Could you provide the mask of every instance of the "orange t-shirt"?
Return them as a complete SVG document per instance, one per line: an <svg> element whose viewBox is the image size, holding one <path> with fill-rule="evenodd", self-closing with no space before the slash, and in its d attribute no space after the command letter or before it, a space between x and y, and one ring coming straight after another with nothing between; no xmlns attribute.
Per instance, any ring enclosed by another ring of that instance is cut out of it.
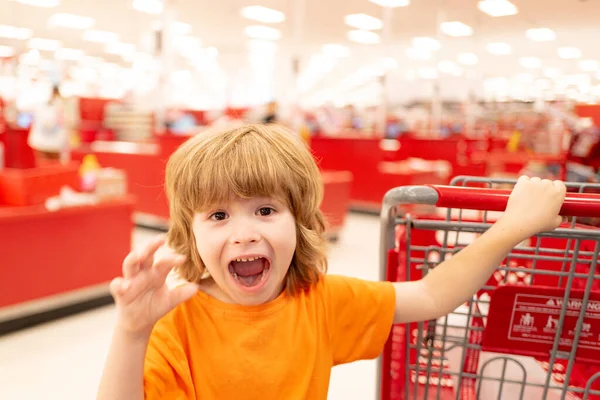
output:
<svg viewBox="0 0 600 400"><path fill-rule="evenodd" d="M248 307L220 302L202 291L161 319L154 328L146 354L144 377L145 396L146 400L221 399L260 399L313 400L326 399L332 366L357 360L376 358L381 352L391 329L395 308L395 291L390 282L372 282L341 276L327 275L311 289L295 296L283 294L268 304Z"/></svg>

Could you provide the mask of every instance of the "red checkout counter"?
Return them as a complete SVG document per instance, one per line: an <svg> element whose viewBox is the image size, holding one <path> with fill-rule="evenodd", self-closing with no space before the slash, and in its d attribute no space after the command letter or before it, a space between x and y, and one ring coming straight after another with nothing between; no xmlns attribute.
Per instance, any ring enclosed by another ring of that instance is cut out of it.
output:
<svg viewBox="0 0 600 400"><path fill-rule="evenodd" d="M29 130L6 125L4 132L0 132L0 140L4 147L4 167L9 168L17 168L21 169L26 168L33 168L35 165L35 160L33 151L29 146L27 142Z"/></svg>
<svg viewBox="0 0 600 400"><path fill-rule="evenodd" d="M379 211L383 197L388 190L394 187L406 185L435 184L447 184L453 176L462 175L485 176L486 161L476 162L472 156L482 150L485 145L484 141L471 140L460 138L436 139L423 139L408 137L396 139L358 138L349 136L327 137L311 137L311 148L321 167L327 170L344 170L352 173L353 179L350 198L352 208L373 211ZM417 162L409 159L420 159L427 162Z"/></svg>
<svg viewBox="0 0 600 400"><path fill-rule="evenodd" d="M164 229L168 225L169 210L166 196L164 190L164 176L166 163L169 157L188 137L183 136L166 135L157 137L152 143L110 142L104 142L98 141L78 149L72 152L72 159L80 160L87 154L95 154L101 166L117 168L127 172L128 190L136 198L135 213L135 221L142 225L148 225ZM322 170L322 175L325 191L324 198L321 208L327 218L328 226L327 234L334 240L344 226L350 200L350 189L353 177L349 172L341 170L337 171Z"/></svg>
<svg viewBox="0 0 600 400"><path fill-rule="evenodd" d="M78 180L78 165L72 164L67 166L21 169L0 169L0 334L6 333L110 302L107 283L121 272L122 261L131 249L133 198L128 197L104 201L96 204L65 208L50 212L43 204L47 197L56 195L64 184L77 188Z"/></svg>
<svg viewBox="0 0 600 400"><path fill-rule="evenodd" d="M110 167L126 171L128 186L128 192L136 198L135 210L136 214L150 215L159 219L168 220L169 210L164 189L164 175L165 167L168 156L162 155L158 143L107 142L97 141L91 144L72 151L71 158L76 161L81 161L86 154L94 154L102 167Z"/></svg>
<svg viewBox="0 0 600 400"><path fill-rule="evenodd" d="M578 116L584 118L590 118L594 121L595 126L600 127L600 105L596 104L577 104L574 108L574 113Z"/></svg>

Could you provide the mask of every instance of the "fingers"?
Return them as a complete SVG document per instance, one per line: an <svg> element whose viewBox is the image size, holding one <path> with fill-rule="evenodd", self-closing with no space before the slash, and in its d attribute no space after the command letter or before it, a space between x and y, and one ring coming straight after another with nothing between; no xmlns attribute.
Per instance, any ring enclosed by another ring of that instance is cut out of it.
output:
<svg viewBox="0 0 600 400"><path fill-rule="evenodd" d="M114 299L116 300L120 297L129 289L130 285L130 281L128 281L120 277L119 277L112 280L109 286L109 290Z"/></svg>
<svg viewBox="0 0 600 400"><path fill-rule="evenodd" d="M118 278L111 283L111 293L125 303L128 303L141 295L145 292L158 290L165 285L166 280L169 273L174 267L182 264L186 259L186 257L172 253L164 255L161 259L157 260L151 268L143 269L135 276L128 278Z"/></svg>
<svg viewBox="0 0 600 400"><path fill-rule="evenodd" d="M129 279L136 275L141 269L152 267L155 252L165 243L166 239L165 235L162 235L155 238L141 250L135 250L128 254L123 263L122 269L124 278Z"/></svg>
<svg viewBox="0 0 600 400"><path fill-rule="evenodd" d="M518 179L516 183L511 192L512 196L516 196L520 194L525 188L530 179L527 175L523 175L518 178Z"/></svg>
<svg viewBox="0 0 600 400"><path fill-rule="evenodd" d="M518 178L516 186L521 186L518 184L522 185L527 182L538 183L542 183L548 185L552 184L555 188L566 192L567 188L564 182L560 180L555 180L543 179L539 177L530 177L523 175Z"/></svg>
<svg viewBox="0 0 600 400"><path fill-rule="evenodd" d="M166 240L166 235L160 235L152 240L142 251L140 255L141 268L148 268L152 266L154 261L154 255L159 248L165 244Z"/></svg>
<svg viewBox="0 0 600 400"><path fill-rule="evenodd" d="M553 183L554 187L564 193L566 193L567 189L567 188L564 182L559 180L554 180Z"/></svg>
<svg viewBox="0 0 600 400"><path fill-rule="evenodd" d="M182 255L174 254L169 254L164 256L160 259L156 261L153 267L160 278L164 280L172 269L176 266L182 265L186 261L186 257Z"/></svg>
<svg viewBox="0 0 600 400"><path fill-rule="evenodd" d="M175 307L179 304L183 302L188 300L196 294L198 290L198 285L192 283L188 283L174 289L170 291L169 295L169 299L171 308Z"/></svg>
<svg viewBox="0 0 600 400"><path fill-rule="evenodd" d="M124 278L129 279L137 274L140 269L140 257L137 251L133 251L127 255L123 262L122 268L123 276Z"/></svg>

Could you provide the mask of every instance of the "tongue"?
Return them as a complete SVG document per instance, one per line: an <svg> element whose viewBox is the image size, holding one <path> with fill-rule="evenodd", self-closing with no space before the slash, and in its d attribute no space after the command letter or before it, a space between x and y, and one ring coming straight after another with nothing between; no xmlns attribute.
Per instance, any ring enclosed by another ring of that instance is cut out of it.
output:
<svg viewBox="0 0 600 400"><path fill-rule="evenodd" d="M239 276L238 274L238 282L247 287L251 287L257 285L261 278L261 274L256 274L258 275L246 276Z"/></svg>
<svg viewBox="0 0 600 400"><path fill-rule="evenodd" d="M244 262L240 262L232 261L232 267L235 272L240 278L247 277L252 277L258 275L262 273L265 267L265 258L261 258L253 261Z"/></svg>

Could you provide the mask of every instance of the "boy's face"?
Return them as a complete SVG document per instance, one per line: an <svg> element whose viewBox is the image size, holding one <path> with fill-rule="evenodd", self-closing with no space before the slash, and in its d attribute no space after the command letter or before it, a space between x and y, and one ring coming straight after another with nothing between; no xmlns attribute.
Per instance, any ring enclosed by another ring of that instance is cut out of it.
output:
<svg viewBox="0 0 600 400"><path fill-rule="evenodd" d="M199 254L210 274L218 286L225 301L245 305L253 305L262 304L274 299L281 293L286 275L291 263L296 247L296 228L294 216L285 204L273 198L260 198L242 199L235 197L226 204L221 204L194 215L193 229Z"/></svg>

